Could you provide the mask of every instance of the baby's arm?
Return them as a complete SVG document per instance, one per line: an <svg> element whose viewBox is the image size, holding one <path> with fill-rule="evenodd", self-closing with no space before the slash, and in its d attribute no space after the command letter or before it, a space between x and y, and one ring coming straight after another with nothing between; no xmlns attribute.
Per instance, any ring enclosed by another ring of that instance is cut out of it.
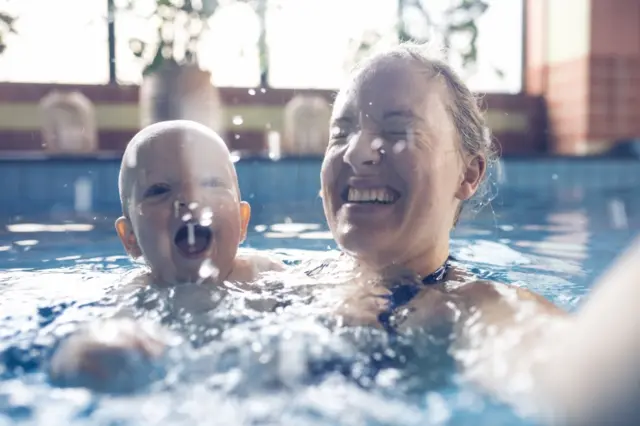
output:
<svg viewBox="0 0 640 426"><path fill-rule="evenodd" d="M52 356L48 370L49 377L53 384L63 386L81 386L104 392L128 392L133 391L153 379L155 366L168 348L178 342L161 328L127 318L113 318L92 324L74 333L63 341Z"/></svg>
<svg viewBox="0 0 640 426"><path fill-rule="evenodd" d="M104 392L116 392L132 391L151 379L152 370L156 362L174 342L163 329L132 319L126 304L114 316L85 326L74 332L59 343L52 356L48 368L48 375L53 384L61 386L81 386ZM126 299L135 291L148 285L146 274L135 276L116 290L114 295L119 299Z"/></svg>
<svg viewBox="0 0 640 426"><path fill-rule="evenodd" d="M261 252L253 251L248 252L238 253L234 262L234 266L228 280L239 283L248 283L255 280L261 273L273 271L281 271L285 270L285 264L278 260Z"/></svg>

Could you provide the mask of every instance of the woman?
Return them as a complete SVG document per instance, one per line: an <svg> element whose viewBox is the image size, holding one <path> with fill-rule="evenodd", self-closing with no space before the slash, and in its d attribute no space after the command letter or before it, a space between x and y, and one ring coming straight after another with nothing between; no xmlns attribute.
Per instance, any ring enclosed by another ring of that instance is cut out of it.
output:
<svg viewBox="0 0 640 426"><path fill-rule="evenodd" d="M634 307L640 302L636 249L608 275L617 283L601 289L580 313L571 317L545 299L524 289L478 280L450 264L449 235L463 207L479 190L494 156L489 133L472 93L445 63L428 57L419 46L404 45L375 56L357 70L335 100L331 123L331 139L324 158L321 174L323 207L331 232L344 253L354 260L361 285L353 285L353 295L344 301L339 311L348 322L373 324L393 333L445 327L452 332L452 353L470 378L513 402L534 402L555 410L553 417L578 424L597 424L605 420L628 421L639 414L633 399L640 395L640 366L633 356L640 348L640 329ZM607 311L628 315L625 322L602 317ZM574 358L583 353L597 353L595 357ZM636 302L630 302L626 295L635 296ZM602 342L612 345L603 350Z"/></svg>

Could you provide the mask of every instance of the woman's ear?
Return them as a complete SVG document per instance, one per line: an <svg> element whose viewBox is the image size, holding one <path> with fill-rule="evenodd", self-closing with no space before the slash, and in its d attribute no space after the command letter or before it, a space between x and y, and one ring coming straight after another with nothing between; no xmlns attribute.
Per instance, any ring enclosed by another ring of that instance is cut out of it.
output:
<svg viewBox="0 0 640 426"><path fill-rule="evenodd" d="M142 253L137 241L133 228L129 219L128 219L123 216L117 219L115 223L115 227L118 235L125 249L130 256L135 259L141 257Z"/></svg>
<svg viewBox="0 0 640 426"><path fill-rule="evenodd" d="M469 199L474 195L478 188L486 171L486 162L483 156L475 156L465 165L465 169L463 171L462 180L458 189L456 196L461 202Z"/></svg>
<svg viewBox="0 0 640 426"><path fill-rule="evenodd" d="M240 201L240 208L241 230L241 238L240 242L242 243L246 239L251 213L251 208L250 204L244 201Z"/></svg>

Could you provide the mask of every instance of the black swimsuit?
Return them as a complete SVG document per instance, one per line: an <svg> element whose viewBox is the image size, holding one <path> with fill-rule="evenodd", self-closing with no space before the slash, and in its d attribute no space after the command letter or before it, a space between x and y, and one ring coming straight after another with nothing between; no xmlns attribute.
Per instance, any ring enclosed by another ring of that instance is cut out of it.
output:
<svg viewBox="0 0 640 426"><path fill-rule="evenodd" d="M391 324L397 308L407 304L422 290L422 286L414 282L410 283L402 283L396 284L390 288L390 294L382 296L383 298L387 299L389 303L386 309L378 315L378 320L387 332L391 333L395 333L395 327ZM450 263L451 258L448 258L446 262L433 272L422 279L421 283L425 286L437 284L443 281L447 274L450 268Z"/></svg>

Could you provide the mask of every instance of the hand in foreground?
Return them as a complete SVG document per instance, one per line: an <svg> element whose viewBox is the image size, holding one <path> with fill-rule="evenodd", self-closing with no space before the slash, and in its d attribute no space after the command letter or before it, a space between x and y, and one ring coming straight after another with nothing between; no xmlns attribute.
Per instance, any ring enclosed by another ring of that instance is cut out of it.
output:
<svg viewBox="0 0 640 426"><path fill-rule="evenodd" d="M159 371L159 362L168 348L177 342L157 327L127 319L111 319L94 324L73 334L60 344L50 360L49 376L53 384L61 386L80 386L103 392L131 392L157 378Z"/></svg>

